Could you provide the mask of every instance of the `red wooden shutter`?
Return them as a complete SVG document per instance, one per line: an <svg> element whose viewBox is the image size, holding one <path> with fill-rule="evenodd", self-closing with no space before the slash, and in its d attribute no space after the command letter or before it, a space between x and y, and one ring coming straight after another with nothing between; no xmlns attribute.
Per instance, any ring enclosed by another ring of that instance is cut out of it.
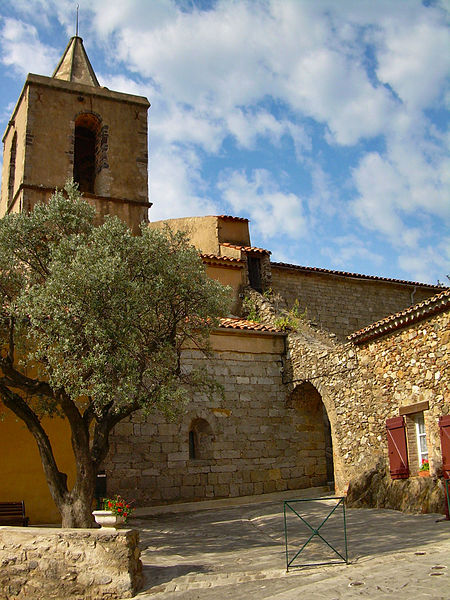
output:
<svg viewBox="0 0 450 600"><path fill-rule="evenodd" d="M388 451L390 466L390 472L392 479L403 479L409 477L408 459L405 424L403 415L401 416L387 419L386 423L388 446Z"/></svg>
<svg viewBox="0 0 450 600"><path fill-rule="evenodd" d="M445 479L450 479L450 415L440 417L439 422L441 442L441 447L443 463L443 475Z"/></svg>

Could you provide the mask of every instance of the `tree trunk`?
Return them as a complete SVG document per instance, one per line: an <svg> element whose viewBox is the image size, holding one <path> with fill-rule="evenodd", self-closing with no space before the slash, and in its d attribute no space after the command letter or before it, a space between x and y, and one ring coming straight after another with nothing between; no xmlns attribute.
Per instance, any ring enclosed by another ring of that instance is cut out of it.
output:
<svg viewBox="0 0 450 600"><path fill-rule="evenodd" d="M94 519L92 515L94 495L93 489L90 494L80 490L79 490L77 494L71 493L65 502L64 500L58 507L62 518L62 528L92 528L94 525Z"/></svg>

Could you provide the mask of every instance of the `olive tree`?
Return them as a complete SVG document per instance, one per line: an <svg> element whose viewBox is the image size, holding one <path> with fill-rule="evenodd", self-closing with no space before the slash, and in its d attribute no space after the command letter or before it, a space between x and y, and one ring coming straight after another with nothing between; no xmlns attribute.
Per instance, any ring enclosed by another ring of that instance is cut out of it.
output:
<svg viewBox="0 0 450 600"><path fill-rule="evenodd" d="M201 369L186 371L181 360L182 350L187 344L208 352L209 334L228 307L229 291L218 283L208 278L197 252L183 234L154 230L143 224L140 235L134 236L118 218L107 218L101 226L94 226L95 210L81 198L74 184L68 184L63 192L57 191L47 204L38 204L32 212L6 215L0 222L0 279L1 313L0 397L4 405L23 421L36 441L51 494L61 514L63 527L89 527L92 523L91 511L97 474L108 453L110 432L116 424L138 410L160 410L171 413L194 391L203 388L213 389L214 384ZM75 484L69 490L66 474L59 470L49 438L42 424L43 416L63 417L69 422L76 472Z"/></svg>

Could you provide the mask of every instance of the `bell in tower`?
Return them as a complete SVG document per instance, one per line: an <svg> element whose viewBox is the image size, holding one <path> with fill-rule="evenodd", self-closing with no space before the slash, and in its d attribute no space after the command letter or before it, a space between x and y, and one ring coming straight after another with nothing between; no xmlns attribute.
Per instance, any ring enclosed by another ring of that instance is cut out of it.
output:
<svg viewBox="0 0 450 600"><path fill-rule="evenodd" d="M140 222L148 220L148 180L147 113L150 104L145 97L111 91L100 86L79 36L73 36L70 41L52 77L29 74L3 137L3 164L0 215L32 209L36 202L47 200L56 188L62 188L68 179L73 178L86 199L95 205L99 219L108 214L116 215L126 222L134 232L138 232Z"/></svg>

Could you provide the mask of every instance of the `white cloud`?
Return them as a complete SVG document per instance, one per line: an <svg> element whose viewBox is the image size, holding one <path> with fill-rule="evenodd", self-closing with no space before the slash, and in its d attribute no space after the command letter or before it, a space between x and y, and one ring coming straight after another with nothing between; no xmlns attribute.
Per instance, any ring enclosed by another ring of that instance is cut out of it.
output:
<svg viewBox="0 0 450 600"><path fill-rule="evenodd" d="M269 172L263 169L253 170L250 179L244 173L238 171L223 173L218 186L226 203L230 206L233 214L248 215L252 224L252 228L265 239L278 235L285 235L294 239L306 233L306 221L303 211L302 200L294 194L281 191Z"/></svg>
<svg viewBox="0 0 450 600"><path fill-rule="evenodd" d="M207 186L202 178L199 159L194 151L172 147L165 147L153 153L150 158L150 186L151 192L150 201L154 202L154 206L150 210L150 220L154 221L163 219L188 216L202 216L210 214L220 214L218 207L206 197ZM155 203L154 198L159 199Z"/></svg>
<svg viewBox="0 0 450 600"><path fill-rule="evenodd" d="M420 216L436 217L444 222L450 220L450 160L441 144L432 144L430 140L425 144L412 136L406 139L399 140L394 138L390 142L386 154L382 156L377 153L368 153L360 161L353 173L353 179L358 195L352 204L354 213L365 228L378 231L388 236L390 242L397 246L416 247L427 234L422 222L420 228L409 225L408 220L411 215Z"/></svg>
<svg viewBox="0 0 450 600"><path fill-rule="evenodd" d="M11 67L22 76L30 72L41 74L51 74L57 64L59 57L58 52L54 49L44 44L39 40L38 33L35 27L31 25L12 18L4 18L1 33L2 38L1 61L4 65Z"/></svg>
<svg viewBox="0 0 450 600"><path fill-rule="evenodd" d="M261 234L274 240L279 233L293 239L308 226L320 231L333 219L356 231L361 239L375 231L384 244L392 244L403 257L412 257L417 249L428 247L433 220L449 218L450 165L448 158L448 136L438 118L433 125L426 108L440 108L450 96L443 83L450 67L449 36L444 3L425 5L419 0L398 3L391 0L320 0L219 0L203 11L195 3L158 0L94 0L79 13L82 32L96 50L101 48L106 62L100 80L112 89L148 96L153 105L149 114L152 218L217 212L216 196L204 158L223 156L230 145L223 142L234 140L243 158L264 145L273 152L272 172L255 168L255 154L250 166L221 175L219 190L234 214L246 211ZM19 19L2 19L1 62L23 74L30 70L49 75L61 54L41 41L34 24L47 36L56 18L71 35L75 16L71 0L18 0L14 10ZM300 170L286 173L284 149L286 137L291 137ZM337 260L353 260L352 243L326 246L337 249ZM342 176L337 177L328 160L342 150ZM356 245L369 261L377 261L364 246Z"/></svg>
<svg viewBox="0 0 450 600"><path fill-rule="evenodd" d="M207 115L201 113L195 110L190 110L173 104L163 112L159 111L159 119L155 121L151 132L167 143L173 143L194 144L213 154L218 152L226 134L223 122L212 119Z"/></svg>
<svg viewBox="0 0 450 600"><path fill-rule="evenodd" d="M402 100L413 109L422 108L430 105L438 96L445 80L448 76L450 68L450 54L447 50L450 46L450 31L445 23L438 22L436 12L427 11L423 20L416 22L397 22L384 29L383 33L379 35L381 39L380 48L378 54L378 62L377 75L380 80L390 85Z"/></svg>
<svg viewBox="0 0 450 600"><path fill-rule="evenodd" d="M151 86L135 80L123 74L115 75L111 75L107 73L97 73L97 77L101 83L101 85L113 90L119 90L120 92L129 94L150 97L153 91Z"/></svg>
<svg viewBox="0 0 450 600"><path fill-rule="evenodd" d="M351 234L346 236L338 236L333 239L333 246L327 245L320 250L322 254L330 258L333 265L338 269L342 269L346 270L348 265L352 263L355 259L360 260L367 260L376 267L380 267L383 261L383 257L369 249L366 242L355 235Z"/></svg>
<svg viewBox="0 0 450 600"><path fill-rule="evenodd" d="M426 246L409 253L404 252L399 255L398 262L399 267L408 273L412 280L434 284L437 284L437 280L432 276L439 269L442 274L441 283L448 285L448 281L445 276L450 273L450 237L436 247Z"/></svg>
<svg viewBox="0 0 450 600"><path fill-rule="evenodd" d="M311 141L310 137L302 126L298 125L291 121L284 119L279 120L271 113L266 110L249 111L241 108L237 108L229 113L226 117L227 132L233 136L241 147L253 150L260 138L265 137L274 145L278 145L282 137L286 135L292 138L299 160L305 151L311 151Z"/></svg>

